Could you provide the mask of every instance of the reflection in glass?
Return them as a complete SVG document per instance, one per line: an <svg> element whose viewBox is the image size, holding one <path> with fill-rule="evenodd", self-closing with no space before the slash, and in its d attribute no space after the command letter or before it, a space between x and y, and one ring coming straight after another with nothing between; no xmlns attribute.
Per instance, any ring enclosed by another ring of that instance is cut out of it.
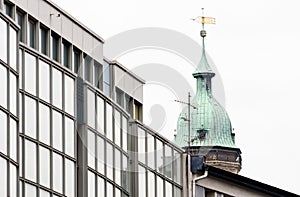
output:
<svg viewBox="0 0 300 197"><path fill-rule="evenodd" d="M105 172L104 171L105 160L104 155L104 141L101 137L97 136L97 171L100 173L104 175Z"/></svg>
<svg viewBox="0 0 300 197"><path fill-rule="evenodd" d="M95 134L91 131L89 129L88 134L88 151L87 149L88 153L88 166L89 166L94 169L95 169L95 146L96 148L95 143Z"/></svg>
<svg viewBox="0 0 300 197"><path fill-rule="evenodd" d="M178 152L174 150L174 160L173 158L174 162L174 181L180 184L182 183L181 168L182 168L181 165L181 154Z"/></svg>
<svg viewBox="0 0 300 197"><path fill-rule="evenodd" d="M0 196L7 196L7 163L5 159L1 157L0 158L0 167L1 165L0 172L1 176L0 177Z"/></svg>
<svg viewBox="0 0 300 197"><path fill-rule="evenodd" d="M155 155L154 144L155 140L154 142L155 138L152 135L148 134L147 135L147 153L148 159L147 157L148 161L147 162L149 167L152 167L150 168L155 169Z"/></svg>
<svg viewBox="0 0 300 197"><path fill-rule="evenodd" d="M106 144L106 169L107 177L111 179L112 181L113 179L113 146L111 144L107 143Z"/></svg>
<svg viewBox="0 0 300 197"><path fill-rule="evenodd" d="M122 119L122 146L124 151L127 152L127 132L128 122L127 118L123 116Z"/></svg>
<svg viewBox="0 0 300 197"><path fill-rule="evenodd" d="M164 174L168 177L172 179L172 161L173 163L172 154L173 156L172 152L172 148L170 146L166 145L165 146L165 156L164 154L165 161L164 165L165 169L164 170Z"/></svg>
<svg viewBox="0 0 300 197"><path fill-rule="evenodd" d="M25 196L28 197L36 197L36 187L29 184L25 183Z"/></svg>
<svg viewBox="0 0 300 197"><path fill-rule="evenodd" d="M11 163L10 166L10 197L17 197L17 167Z"/></svg>
<svg viewBox="0 0 300 197"><path fill-rule="evenodd" d="M4 153L2 154L7 154L7 115L3 112L0 110L0 132L1 130L0 135L0 152Z"/></svg>
<svg viewBox="0 0 300 197"><path fill-rule="evenodd" d="M138 166L139 169L138 170L139 174L138 172L138 177L139 189L138 187L139 192L137 193L139 193L139 197L146 197L146 175L145 168L144 168L140 166Z"/></svg>
<svg viewBox="0 0 300 197"><path fill-rule="evenodd" d="M39 140L44 143L48 145L50 145L50 108L43 104L39 103Z"/></svg>
<svg viewBox="0 0 300 197"><path fill-rule="evenodd" d="M53 147L61 151L62 151L62 146L63 142L62 137L62 114L58 112L53 110L52 117L53 119L52 134Z"/></svg>
<svg viewBox="0 0 300 197"><path fill-rule="evenodd" d="M114 160L115 164L115 182L119 185L121 185L121 152L117 149L115 149L115 162Z"/></svg>
<svg viewBox="0 0 300 197"><path fill-rule="evenodd" d="M65 187L66 193L65 191L66 196L70 197L75 196L75 166L74 162L68 159L66 159L65 162Z"/></svg>
<svg viewBox="0 0 300 197"><path fill-rule="evenodd" d="M157 139L156 142L156 156L157 154L156 161L157 162L156 169L160 172L162 172L163 168L163 143L161 141Z"/></svg>
<svg viewBox="0 0 300 197"><path fill-rule="evenodd" d="M15 161L17 161L17 123L14 119L10 118L10 157Z"/></svg>
<svg viewBox="0 0 300 197"><path fill-rule="evenodd" d="M74 121L71 119L67 117L65 117L65 153L72 157L74 157L75 153L74 148L75 137L74 136Z"/></svg>
<svg viewBox="0 0 300 197"><path fill-rule="evenodd" d="M0 41L0 59L4 61L6 64L7 62L7 23L1 19L0 20L0 36L1 34Z"/></svg>
<svg viewBox="0 0 300 197"><path fill-rule="evenodd" d="M57 107L61 109L62 109L62 75L61 71L57 70L58 69L53 68L52 72L53 78L52 82L53 84L52 90L53 104Z"/></svg>
<svg viewBox="0 0 300 197"><path fill-rule="evenodd" d="M34 182L36 182L37 172L36 173L37 165L37 161L36 148L36 144L30 141L26 140L25 141L25 178Z"/></svg>
<svg viewBox="0 0 300 197"><path fill-rule="evenodd" d="M63 169L62 156L59 155L55 153L53 153L53 185L53 189L58 192L61 193L62 193L63 189Z"/></svg>
<svg viewBox="0 0 300 197"><path fill-rule="evenodd" d="M122 162L123 166L123 175L122 179L123 183L122 181L122 186L127 190L129 189L128 185L129 181L128 180L129 176L128 163L128 159L126 155L123 155L123 164Z"/></svg>
<svg viewBox="0 0 300 197"><path fill-rule="evenodd" d="M119 146L120 148L121 146L121 113L119 111L115 110L114 120L115 126L115 132L114 130L115 138L115 144Z"/></svg>
<svg viewBox="0 0 300 197"><path fill-rule="evenodd" d="M50 68L49 64L48 64L43 61L39 60L39 97L47 102L50 102Z"/></svg>
<svg viewBox="0 0 300 197"><path fill-rule="evenodd" d="M50 151L47 149L41 146L40 147L39 151L40 156L39 160L40 180L40 184L44 186L49 188L50 186Z"/></svg>
<svg viewBox="0 0 300 197"><path fill-rule="evenodd" d="M97 179L98 183L97 186L98 192L97 197L103 197L105 194L105 190L104 189L105 185L103 184L105 184L104 179L98 176L98 181Z"/></svg>
<svg viewBox="0 0 300 197"><path fill-rule="evenodd" d="M12 73L10 73L10 110L13 114L17 116L17 79L16 75L15 75Z"/></svg>
<svg viewBox="0 0 300 197"><path fill-rule="evenodd" d="M34 95L36 95L36 57L26 52L25 53L25 65L24 69L25 79L25 90L30 93Z"/></svg>
<svg viewBox="0 0 300 197"><path fill-rule="evenodd" d="M65 92L64 90L65 96L65 111L73 116L74 116L74 92L75 84L74 79L66 75L65 76Z"/></svg>
<svg viewBox="0 0 300 197"><path fill-rule="evenodd" d="M104 101L101 97L97 96L97 129L100 133L104 134Z"/></svg>
<svg viewBox="0 0 300 197"><path fill-rule="evenodd" d="M139 128L138 129L138 154L139 152L138 157L139 161L140 161L144 163L145 163L145 159L146 151L145 147L146 143L146 133L143 129Z"/></svg>
<svg viewBox="0 0 300 197"><path fill-rule="evenodd" d="M0 65L0 77L1 81L0 86L0 91L2 94L0 97L0 105L4 107L5 108L7 108L7 93L6 95L7 91L7 70L1 63Z"/></svg>
<svg viewBox="0 0 300 197"><path fill-rule="evenodd" d="M30 97L25 96L25 130L25 134L33 138L36 138L36 106L36 102L35 100L30 98Z"/></svg>
<svg viewBox="0 0 300 197"><path fill-rule="evenodd" d="M112 106L110 104L106 103L106 134L107 138L113 141L113 137L112 124Z"/></svg>
<svg viewBox="0 0 300 197"><path fill-rule="evenodd" d="M155 197L155 177L154 173L153 173L150 171L148 171L148 184L147 182L148 190L148 197Z"/></svg>
<svg viewBox="0 0 300 197"><path fill-rule="evenodd" d="M10 34L9 38L10 40L9 46L10 48L10 59L9 57L10 61L9 64L11 68L14 68L12 69L17 70L17 31L15 30L11 27L9 28Z"/></svg>
<svg viewBox="0 0 300 197"><path fill-rule="evenodd" d="M88 104L87 102L88 110L88 125L92 127L93 128L95 128L95 94L90 90L88 90L87 92L87 96Z"/></svg>
<svg viewBox="0 0 300 197"><path fill-rule="evenodd" d="M95 183L95 176L92 172L88 171L88 197L95 197L95 190L96 192L95 188L96 190Z"/></svg>

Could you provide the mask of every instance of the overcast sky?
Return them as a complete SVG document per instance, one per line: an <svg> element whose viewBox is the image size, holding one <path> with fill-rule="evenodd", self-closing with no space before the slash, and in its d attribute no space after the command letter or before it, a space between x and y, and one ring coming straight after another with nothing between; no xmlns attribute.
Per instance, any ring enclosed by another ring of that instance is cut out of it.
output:
<svg viewBox="0 0 300 197"><path fill-rule="evenodd" d="M299 1L293 0L266 0L236 1L232 0L222 1L212 0L208 1L200 0L132 0L128 1L120 0L52 0L57 4L106 40L125 31L140 28L152 27L165 28L178 32L195 41L200 43L199 31L201 26L188 19L201 15L201 8L205 7L205 15L215 17L218 24L206 28L208 35L206 41L206 48L217 69L224 86L225 95L224 104L235 129L237 146L242 149L243 167L239 174L283 189L300 194L300 156L299 152L300 136L300 68L300 38L300 22ZM133 68L139 65L154 63L170 66L174 65L194 89L195 82L191 75L193 71L192 67L181 57L172 53L151 48L129 52L117 59L129 68ZM176 127L176 120L182 107L172 101L175 93L162 84L146 84L144 118L146 123L151 121L151 117L147 117L152 106L145 106L158 104L165 106L166 118L161 132L172 140L173 131ZM149 97L155 93L165 94L165 96Z"/></svg>

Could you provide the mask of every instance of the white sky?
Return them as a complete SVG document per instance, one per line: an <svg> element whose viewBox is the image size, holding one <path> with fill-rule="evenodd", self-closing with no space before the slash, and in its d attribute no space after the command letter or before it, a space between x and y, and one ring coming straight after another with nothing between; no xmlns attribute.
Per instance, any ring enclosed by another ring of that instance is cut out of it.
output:
<svg viewBox="0 0 300 197"><path fill-rule="evenodd" d="M205 7L205 15L216 17L217 25L207 27L206 49L217 67L223 81L226 98L226 108L235 129L237 146L241 147L243 160L243 168L240 174L251 178L295 193L300 194L300 156L299 151L300 113L300 63L299 54L300 48L299 1L293 0L268 0L236 1L232 0L222 1L212 0L208 1L200 0L132 0L128 1L120 0L52 0L58 5L102 37L106 39L124 31L144 27L159 27L166 28L180 32L198 42L200 41L199 32L201 26L188 20L201 14L201 8ZM145 102L159 103L164 106L167 116L164 129L170 131L166 136L172 136L172 131L176 126L176 119L181 108L176 104L170 104L173 97L172 92L156 84L151 84L145 88ZM142 64L147 63L155 56L154 62L171 66L175 62L185 62L165 52L152 50L145 50L130 53L118 59L122 63L130 68ZM193 70L187 68L188 72L181 72L194 87L194 82L191 74ZM165 94L165 97L147 99L155 91ZM149 122L151 118L147 117L149 106L145 106L145 122ZM168 113L175 114L169 118Z"/></svg>

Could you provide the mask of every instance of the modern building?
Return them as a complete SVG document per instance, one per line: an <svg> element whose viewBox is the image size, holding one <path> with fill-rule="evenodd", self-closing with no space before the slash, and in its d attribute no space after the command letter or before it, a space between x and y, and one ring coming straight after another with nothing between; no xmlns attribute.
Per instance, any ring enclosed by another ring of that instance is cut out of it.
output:
<svg viewBox="0 0 300 197"><path fill-rule="evenodd" d="M256 191L258 183L213 166L220 167L212 162L226 164L216 149L218 159L202 162L204 154L190 154L192 148L207 147L212 144L202 142L188 148L186 144L174 143L166 139L150 128L143 124L143 87L144 81L116 61L103 57L103 39L53 3L47 0L0 0L0 197L114 197L138 196L143 197L185 197L194 195L203 196L237 196L239 191L252 189ZM235 159L240 158L240 150L235 146L229 118L218 124L226 127L226 142L218 144L220 149L233 152ZM240 160L230 162L238 172L240 168ZM204 124L204 139L210 135L210 129ZM283 192L284 196L290 193L269 186L267 190ZM194 75L200 83L204 75L199 71ZM235 184L238 192L234 192L226 186ZM192 135L199 133L202 127L197 128ZM222 112L221 116L226 116L219 106L217 113Z"/></svg>

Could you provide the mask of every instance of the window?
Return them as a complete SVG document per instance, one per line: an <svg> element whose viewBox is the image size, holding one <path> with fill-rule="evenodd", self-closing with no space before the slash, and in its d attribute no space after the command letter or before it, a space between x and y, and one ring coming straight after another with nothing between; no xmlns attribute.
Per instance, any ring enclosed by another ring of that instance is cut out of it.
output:
<svg viewBox="0 0 300 197"><path fill-rule="evenodd" d="M52 74L53 77L52 82L53 86L52 87L52 100L54 105L59 108L62 109L62 72L54 68L53 67Z"/></svg>
<svg viewBox="0 0 300 197"><path fill-rule="evenodd" d="M121 160L122 162L121 157L121 152L117 149L115 149L115 154L114 152L115 158L115 162L114 160L115 166L114 164L115 174L115 182L119 185L121 185Z"/></svg>
<svg viewBox="0 0 300 197"><path fill-rule="evenodd" d="M63 142L62 139L63 135L62 134L62 114L56 111L53 111L52 114L53 124L52 129L52 133L53 147L61 151L62 151Z"/></svg>
<svg viewBox="0 0 300 197"><path fill-rule="evenodd" d="M145 159L146 151L145 147L146 143L146 133L143 129L139 128L138 129L138 137L137 135L138 139L138 157L139 161L144 163L146 162Z"/></svg>
<svg viewBox="0 0 300 197"><path fill-rule="evenodd" d="M1 176L0 177L0 196L8 196L7 193L7 171L8 173L7 166L7 161L1 157L0 158L0 167L1 165L0 172Z"/></svg>
<svg viewBox="0 0 300 197"><path fill-rule="evenodd" d="M50 145L50 109L49 107L45 105L40 103L39 106L39 140L44 143L48 145Z"/></svg>
<svg viewBox="0 0 300 197"><path fill-rule="evenodd" d="M113 197L113 185L111 183L107 182L107 186L106 190L107 194L106 197Z"/></svg>
<svg viewBox="0 0 300 197"><path fill-rule="evenodd" d="M65 162L65 193L67 197L70 197L75 196L75 166L74 162L68 159L66 159Z"/></svg>
<svg viewBox="0 0 300 197"><path fill-rule="evenodd" d="M25 96L25 130L25 134L33 138L36 138L36 121L37 117L36 112L36 101L33 99L29 97Z"/></svg>
<svg viewBox="0 0 300 197"><path fill-rule="evenodd" d="M101 97L97 96L97 117L96 115L97 119L97 131L103 134L104 134L104 101Z"/></svg>
<svg viewBox="0 0 300 197"><path fill-rule="evenodd" d="M87 101L88 115L88 125L93 128L95 128L95 119L96 115L95 110L95 93L90 90L89 89L87 93L87 97L88 103Z"/></svg>
<svg viewBox="0 0 300 197"><path fill-rule="evenodd" d="M49 103L50 103L50 68L49 64L48 64L41 60L39 60L39 97L45 101Z"/></svg>
<svg viewBox="0 0 300 197"><path fill-rule="evenodd" d="M0 98L0 105L4 107L5 108L7 108L7 71L6 67L4 67L1 63L0 66L0 77L1 81L0 86L0 91L2 94Z"/></svg>
<svg viewBox="0 0 300 197"><path fill-rule="evenodd" d="M127 152L127 133L128 121L126 117L124 115L122 118L122 144L123 150Z"/></svg>
<svg viewBox="0 0 300 197"><path fill-rule="evenodd" d="M65 111L73 116L74 116L74 111L75 111L74 107L75 103L75 97L74 93L75 89L75 83L74 79L70 77L67 75L65 75L65 87L64 91L65 97Z"/></svg>
<svg viewBox="0 0 300 197"><path fill-rule="evenodd" d="M156 189L157 195L155 196L164 196L164 182L162 178L158 176L156 176L157 180L156 178L157 182L156 184L157 186L157 191Z"/></svg>
<svg viewBox="0 0 300 197"><path fill-rule="evenodd" d="M127 156L123 154L122 165L123 171L122 175L123 174L122 181L122 185L127 191L129 188L129 179L128 181L129 176L128 173L129 175L128 162L128 158Z"/></svg>
<svg viewBox="0 0 300 197"><path fill-rule="evenodd" d="M10 137L10 157L15 161L17 161L17 123L14 119L10 118L10 135L9 133Z"/></svg>
<svg viewBox="0 0 300 197"><path fill-rule="evenodd" d="M94 80L94 85L98 88L102 90L102 65L94 60L94 77L93 82Z"/></svg>
<svg viewBox="0 0 300 197"><path fill-rule="evenodd" d="M73 72L77 73L79 72L80 64L80 51L76 49L74 49L73 52Z"/></svg>
<svg viewBox="0 0 300 197"><path fill-rule="evenodd" d="M165 148L164 151L165 149L164 157L165 161L164 162L164 174L171 179L172 179L172 164L173 160L172 157L173 153L172 152L172 148L170 146L166 145L165 144Z"/></svg>
<svg viewBox="0 0 300 197"><path fill-rule="evenodd" d="M15 165L11 164L10 165L10 197L17 197L17 187L18 189L17 182L17 167Z"/></svg>
<svg viewBox="0 0 300 197"><path fill-rule="evenodd" d="M10 67L14 69L15 70L17 70L17 31L11 27L10 26L9 31L10 31L9 36L10 34L9 38L10 42L9 45L10 49L9 62Z"/></svg>
<svg viewBox="0 0 300 197"><path fill-rule="evenodd" d="M165 184L165 196L173 196L172 193L173 193L172 190L172 184L170 182L166 181Z"/></svg>
<svg viewBox="0 0 300 197"><path fill-rule="evenodd" d="M48 34L49 30L46 28L42 26L40 28L40 52L46 55L48 55Z"/></svg>
<svg viewBox="0 0 300 197"><path fill-rule="evenodd" d="M155 197L155 177L154 173L153 173L150 171L148 171L148 184L147 182L148 190L148 197Z"/></svg>
<svg viewBox="0 0 300 197"><path fill-rule="evenodd" d="M112 106L110 104L106 103L106 134L107 138L113 141L113 137L112 124Z"/></svg>
<svg viewBox="0 0 300 197"><path fill-rule="evenodd" d="M88 166L94 169L95 169L95 152L96 154L95 147L96 149L95 142L95 134L91 131L89 129L87 138L88 140L88 145L87 149L88 155Z"/></svg>
<svg viewBox="0 0 300 197"><path fill-rule="evenodd" d="M150 168L155 169L155 155L154 144L155 140L154 142L155 138L152 135L148 134L147 135L147 157L148 161L147 162L149 167L152 167Z"/></svg>
<svg viewBox="0 0 300 197"><path fill-rule="evenodd" d="M65 153L74 158L75 156L75 148L74 142L75 142L74 125L74 121L71 119L67 117L65 117Z"/></svg>
<svg viewBox="0 0 300 197"><path fill-rule="evenodd" d="M138 166L138 177L139 189L138 187L139 193L138 191L139 195L137 196L142 197L146 197L146 175L145 168L144 168L140 166Z"/></svg>
<svg viewBox="0 0 300 197"><path fill-rule="evenodd" d="M44 190L40 189L39 192L40 195L38 196L43 197L50 197L50 193ZM21 194L20 196L22 196Z"/></svg>
<svg viewBox="0 0 300 197"><path fill-rule="evenodd" d="M0 18L0 36L1 34L0 39L0 59L7 63L7 23Z"/></svg>
<svg viewBox="0 0 300 197"><path fill-rule="evenodd" d="M92 58L87 55L85 55L84 58L84 79L88 81L88 82L92 82L92 68L91 70L92 64Z"/></svg>
<svg viewBox="0 0 300 197"><path fill-rule="evenodd" d="M109 179L113 180L113 146L111 144L107 143L106 144L106 173L108 174L106 174Z"/></svg>
<svg viewBox="0 0 300 197"><path fill-rule="evenodd" d="M124 103L125 107L125 109L133 118L133 100L129 95L125 94L125 105Z"/></svg>
<svg viewBox="0 0 300 197"><path fill-rule="evenodd" d="M105 151L104 146L104 141L101 137L97 136L97 171L100 173L104 175L105 158L104 157L105 154L104 149Z"/></svg>
<svg viewBox="0 0 300 197"><path fill-rule="evenodd" d="M121 197L121 193L120 189L116 188L115 189L115 195L113 196L117 197Z"/></svg>
<svg viewBox="0 0 300 197"><path fill-rule="evenodd" d="M25 76L25 90L30 93L34 95L36 95L36 57L26 52L25 53L25 70L24 68Z"/></svg>
<svg viewBox="0 0 300 197"><path fill-rule="evenodd" d="M16 19L17 23L20 27L19 33L18 37L19 35L19 41L24 42L24 14L22 12L18 11L17 10L17 14Z"/></svg>
<svg viewBox="0 0 300 197"><path fill-rule="evenodd" d="M6 15L7 15L12 18L13 18L13 5L5 1L4 2L4 8Z"/></svg>
<svg viewBox="0 0 300 197"><path fill-rule="evenodd" d="M53 189L58 192L61 193L63 192L63 161L62 156L59 155L55 153L53 153Z"/></svg>
<svg viewBox="0 0 300 197"><path fill-rule="evenodd" d="M105 196L105 189L104 191L105 184L104 179L100 177L99 176L97 182L99 183L97 184L98 186L97 185L98 193L97 197L101 197Z"/></svg>
<svg viewBox="0 0 300 197"><path fill-rule="evenodd" d="M36 182L37 174L36 170L37 168L37 161L36 148L36 144L30 141L26 140L25 141L25 178L26 178L34 182Z"/></svg>
<svg viewBox="0 0 300 197"><path fill-rule="evenodd" d="M31 19L29 19L28 24L28 45L33 48L35 48L35 44L36 40L35 42L36 36L36 31L35 33L36 29L35 31L36 26L35 21L34 21Z"/></svg>
<svg viewBox="0 0 300 197"><path fill-rule="evenodd" d="M142 106L139 102L135 101L134 102L134 119L142 121Z"/></svg>
<svg viewBox="0 0 300 197"><path fill-rule="evenodd" d="M182 190L179 188L174 186L174 197L181 197L182 195Z"/></svg>
<svg viewBox="0 0 300 197"><path fill-rule="evenodd" d="M40 179L39 177L40 184L44 186L49 188L50 186L50 151L47 149L41 146L40 145L39 154L40 154L39 159L39 166Z"/></svg>
<svg viewBox="0 0 300 197"><path fill-rule="evenodd" d="M60 39L58 35L52 32L51 36L52 40L52 59L58 62L59 62L59 56L60 46L59 41Z"/></svg>
<svg viewBox="0 0 300 197"><path fill-rule="evenodd" d="M11 72L10 75L10 110L13 114L17 116L17 79L16 75Z"/></svg>
<svg viewBox="0 0 300 197"><path fill-rule="evenodd" d="M119 111L115 110L114 120L115 126L115 132L114 130L115 138L115 144L119 146L120 148L121 146L121 113Z"/></svg>
<svg viewBox="0 0 300 197"><path fill-rule="evenodd" d="M25 196L28 197L36 197L36 187L29 184L25 184Z"/></svg>
<svg viewBox="0 0 300 197"><path fill-rule="evenodd" d="M116 89L116 101L120 106L124 107L124 92L121 90L117 88Z"/></svg>
<svg viewBox="0 0 300 197"><path fill-rule="evenodd" d="M157 162L156 169L160 172L162 172L163 162L163 143L161 141L157 139L156 142L156 164Z"/></svg>
<svg viewBox="0 0 300 197"><path fill-rule="evenodd" d="M0 111L0 132L1 130L0 135L0 152L4 153L2 154L7 154L7 116L4 112Z"/></svg>
<svg viewBox="0 0 300 197"><path fill-rule="evenodd" d="M95 197L96 188L95 183L95 176L92 172L88 171L88 197Z"/></svg>
<svg viewBox="0 0 300 197"><path fill-rule="evenodd" d="M181 168L181 154L175 150L174 151L174 157L173 155L174 159L173 157L174 165L173 163L174 167L174 181L180 184L182 183L181 170L182 166Z"/></svg>
<svg viewBox="0 0 300 197"><path fill-rule="evenodd" d="M110 66L108 62L104 61L103 76L103 90L104 94L110 97L111 93L110 95L110 84L111 84L110 80L111 70Z"/></svg>
<svg viewBox="0 0 300 197"><path fill-rule="evenodd" d="M71 53L70 55L71 44L64 40L63 39L62 46L63 44L62 50L63 48L62 58L63 56L63 62L62 60L63 66L64 66L70 69L71 67L70 61L70 57Z"/></svg>

